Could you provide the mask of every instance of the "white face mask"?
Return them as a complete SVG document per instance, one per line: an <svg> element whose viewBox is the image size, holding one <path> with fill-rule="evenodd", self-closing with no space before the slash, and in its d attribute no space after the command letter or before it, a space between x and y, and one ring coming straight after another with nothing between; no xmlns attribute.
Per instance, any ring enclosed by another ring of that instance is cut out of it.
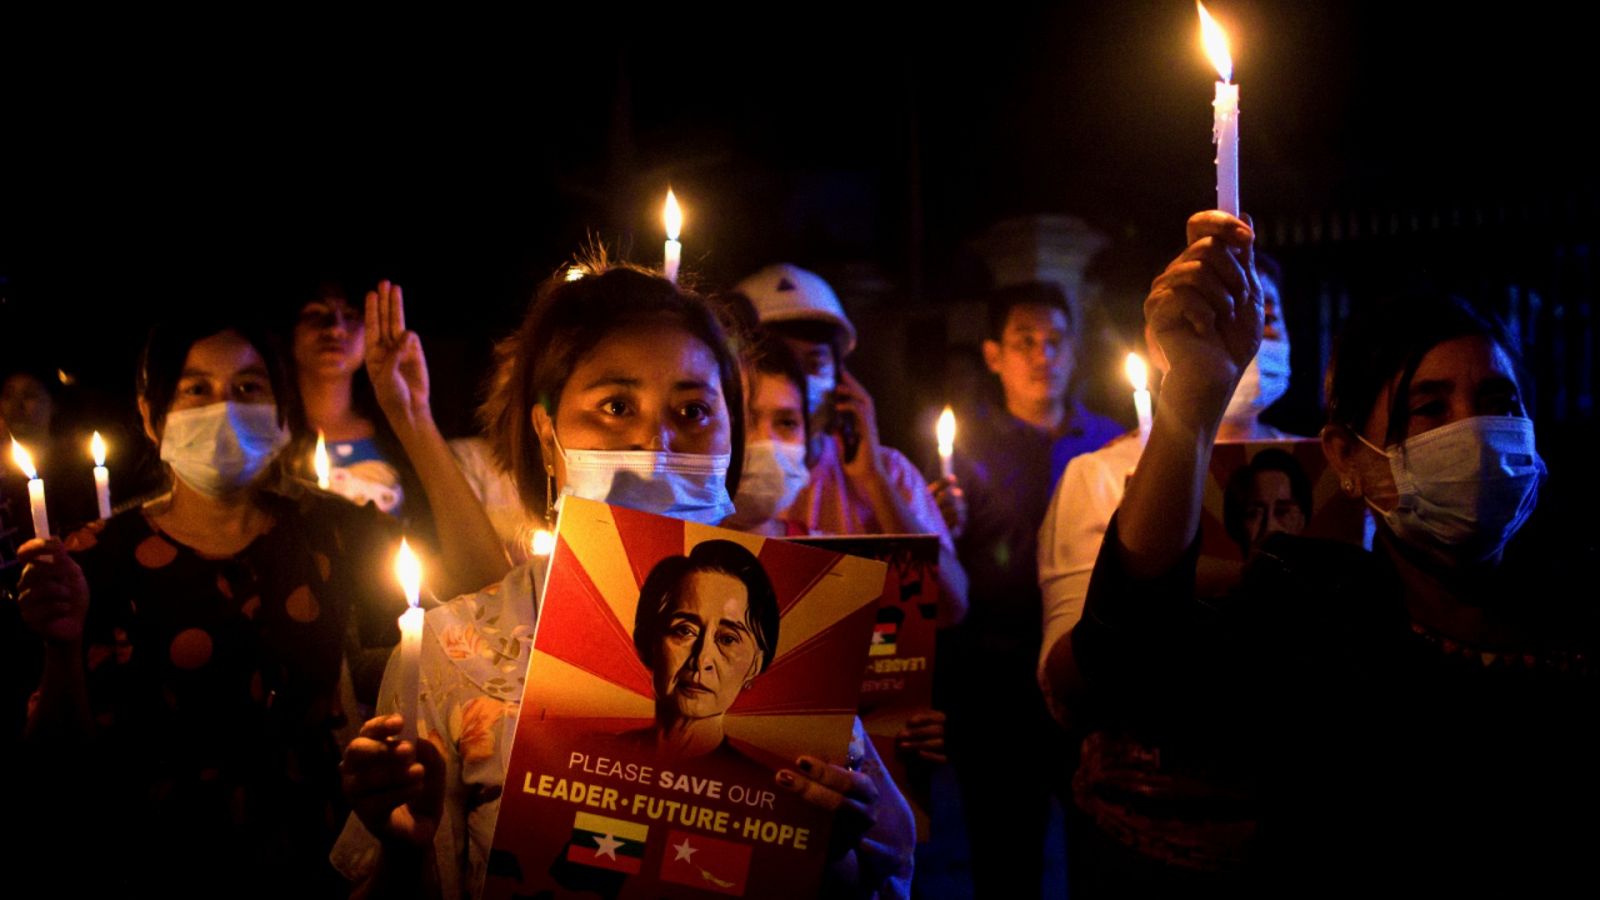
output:
<svg viewBox="0 0 1600 900"><path fill-rule="evenodd" d="M1252 422L1285 394L1290 380L1288 335L1283 334L1278 340L1263 340L1258 351L1246 368L1224 414L1225 421L1247 424Z"/></svg>
<svg viewBox="0 0 1600 900"><path fill-rule="evenodd" d="M738 524L753 525L768 521L790 507L800 492L810 482L810 473L805 465L805 445L766 440L748 443L739 489L734 501L736 509L731 521Z"/></svg>
<svg viewBox="0 0 1600 900"><path fill-rule="evenodd" d="M727 492L726 477L731 454L712 455L649 451L565 450L553 435L556 449L565 462L566 481L560 495L578 497L708 525L716 525L734 512L734 505Z"/></svg>
<svg viewBox="0 0 1600 900"><path fill-rule="evenodd" d="M194 490L211 497L228 496L250 485L289 441L289 434L279 423L276 405L224 402L169 413L165 421L159 457L171 466L177 477Z"/></svg>
<svg viewBox="0 0 1600 900"><path fill-rule="evenodd" d="M1397 537L1410 543L1442 549L1462 562L1478 562L1496 555L1524 523L1536 505L1539 485L1547 469L1535 448L1533 425L1528 418L1508 416L1480 416L1461 420L1418 435L1383 452L1358 434L1363 444L1388 457L1399 498L1396 508L1387 512L1374 509Z"/></svg>

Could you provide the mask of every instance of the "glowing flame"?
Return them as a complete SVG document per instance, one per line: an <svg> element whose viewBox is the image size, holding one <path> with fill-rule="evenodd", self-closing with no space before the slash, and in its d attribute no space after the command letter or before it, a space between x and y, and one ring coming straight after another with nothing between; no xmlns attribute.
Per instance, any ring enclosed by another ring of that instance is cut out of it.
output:
<svg viewBox="0 0 1600 900"><path fill-rule="evenodd" d="M936 436L938 444L938 451L941 456L947 457L953 453L953 447L956 431L956 423L952 407L946 406L938 419L936 426Z"/></svg>
<svg viewBox="0 0 1600 900"><path fill-rule="evenodd" d="M329 490L331 482L330 475L331 469L324 434L319 428L316 446L313 457L313 466L318 487L324 490Z"/></svg>
<svg viewBox="0 0 1600 900"><path fill-rule="evenodd" d="M1202 27L1202 41L1206 54L1222 81L1227 82L1231 81L1232 61L1227 35L1220 25L1214 20L1202 4L1196 0Z"/></svg>
<svg viewBox="0 0 1600 900"><path fill-rule="evenodd" d="M1137 353L1128 353L1125 364L1125 372L1134 390L1141 391L1148 389L1148 366L1144 359Z"/></svg>
<svg viewBox="0 0 1600 900"><path fill-rule="evenodd" d="M574 282L582 279L585 275L583 268L577 265L573 265L568 268L565 274L565 281L570 282Z"/></svg>
<svg viewBox="0 0 1600 900"><path fill-rule="evenodd" d="M547 557L555 550L556 538L552 532L544 529L539 529L532 534L531 547L533 555L539 557Z"/></svg>
<svg viewBox="0 0 1600 900"><path fill-rule="evenodd" d="M400 582L410 607L417 608L419 601L422 575L420 561L411 549L406 539L403 537L395 561L396 576Z"/></svg>
<svg viewBox="0 0 1600 900"><path fill-rule="evenodd" d="M23 472L29 480L37 479L38 475L29 452L12 437L11 441L12 449L12 458L15 463Z"/></svg>
<svg viewBox="0 0 1600 900"><path fill-rule="evenodd" d="M663 218L667 240L678 241L683 223L683 215L674 193L669 186L666 198L663 214Z"/></svg>
<svg viewBox="0 0 1600 900"><path fill-rule="evenodd" d="M92 435L90 447L92 456L96 467L104 467L107 453L107 446L101 435L98 431L94 431Z"/></svg>

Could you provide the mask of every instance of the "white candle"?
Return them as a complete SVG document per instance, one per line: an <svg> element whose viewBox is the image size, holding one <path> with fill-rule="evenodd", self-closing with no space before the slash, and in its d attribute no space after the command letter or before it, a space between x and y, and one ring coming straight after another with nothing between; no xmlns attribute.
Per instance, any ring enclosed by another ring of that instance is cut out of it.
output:
<svg viewBox="0 0 1600 900"><path fill-rule="evenodd" d="M318 487L323 490L329 490L331 483L331 469L323 431L319 428L318 436L313 458L313 467Z"/></svg>
<svg viewBox="0 0 1600 900"><path fill-rule="evenodd" d="M28 478L27 485L35 536L42 539L48 537L50 532L42 479L39 478L30 454L12 437L12 459Z"/></svg>
<svg viewBox="0 0 1600 900"><path fill-rule="evenodd" d="M398 710L405 719L401 739L413 741L417 739L420 652L425 611L420 609L421 563L403 538L396 556L395 571L404 591L408 605L407 611L398 618L401 632L399 686L397 701Z"/></svg>
<svg viewBox="0 0 1600 900"><path fill-rule="evenodd" d="M1129 353L1125 363L1125 371L1133 389L1133 397L1138 423L1140 445L1148 441L1151 431L1153 419L1152 397L1148 385L1148 365L1137 353Z"/></svg>
<svg viewBox="0 0 1600 900"><path fill-rule="evenodd" d="M95 463L93 474L96 488L99 517L107 520L111 515L111 507L109 487L109 474L105 464L107 452L106 445L99 431L94 431L91 440L91 453Z"/></svg>
<svg viewBox="0 0 1600 900"><path fill-rule="evenodd" d="M665 203L663 215L666 235L663 270L666 278L673 283L677 283L681 260L682 246L679 241L683 220L682 212L673 192L669 187Z"/></svg>
<svg viewBox="0 0 1600 900"><path fill-rule="evenodd" d="M1197 0L1202 29L1202 40L1206 51L1221 80L1216 83L1213 105L1214 118L1213 139L1216 146L1217 208L1236 217L1240 212L1238 167L1239 87L1231 83L1232 61L1226 33Z"/></svg>
<svg viewBox="0 0 1600 900"><path fill-rule="evenodd" d="M938 419L936 427L936 437L941 467L941 476L947 479L953 477L953 446L956 430L955 418L951 407L946 406Z"/></svg>

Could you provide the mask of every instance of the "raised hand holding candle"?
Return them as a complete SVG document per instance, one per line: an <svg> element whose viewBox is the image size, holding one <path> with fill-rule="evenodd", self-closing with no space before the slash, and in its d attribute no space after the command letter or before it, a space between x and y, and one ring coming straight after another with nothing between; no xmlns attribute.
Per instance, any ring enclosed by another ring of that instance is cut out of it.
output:
<svg viewBox="0 0 1600 900"><path fill-rule="evenodd" d="M419 560L403 537L395 561L395 571L404 591L409 609L398 618L401 632L398 710L405 719L401 738L415 742L417 738L420 651L425 612L420 609L421 567Z"/></svg>
<svg viewBox="0 0 1600 900"><path fill-rule="evenodd" d="M1153 418L1152 397L1148 385L1148 367L1143 358L1136 353L1128 353L1125 364L1125 371L1133 389L1134 402L1138 423L1140 445L1148 441L1151 431Z"/></svg>
<svg viewBox="0 0 1600 900"><path fill-rule="evenodd" d="M1237 217L1240 212L1238 166L1239 87L1231 83L1232 61L1226 33L1198 0L1197 5L1201 22L1203 46L1221 80L1215 85L1213 139L1216 146L1217 208Z"/></svg>
<svg viewBox="0 0 1600 900"><path fill-rule="evenodd" d="M93 473L97 497L99 517L107 520L111 515L111 506L109 488L109 475L106 466L107 447L99 431L94 431L91 440L91 452L95 465Z"/></svg>
<svg viewBox="0 0 1600 900"><path fill-rule="evenodd" d="M11 450L13 461L26 475L30 506L35 537L42 539L49 537L50 532L42 479L39 478L30 454L13 437L11 441Z"/></svg>
<svg viewBox="0 0 1600 900"><path fill-rule="evenodd" d="M938 419L936 427L936 436L940 460L942 477L948 479L953 477L953 446L956 430L956 423L952 408L947 405Z"/></svg>
<svg viewBox="0 0 1600 900"><path fill-rule="evenodd" d="M679 239L683 222L683 215L673 191L669 188L666 198L663 215L666 237L663 269L666 278L673 283L677 284L681 258L682 246Z"/></svg>
<svg viewBox="0 0 1600 900"><path fill-rule="evenodd" d="M313 466L318 487L323 490L329 490L331 485L331 471L329 457L327 452L324 432L319 428L313 459Z"/></svg>

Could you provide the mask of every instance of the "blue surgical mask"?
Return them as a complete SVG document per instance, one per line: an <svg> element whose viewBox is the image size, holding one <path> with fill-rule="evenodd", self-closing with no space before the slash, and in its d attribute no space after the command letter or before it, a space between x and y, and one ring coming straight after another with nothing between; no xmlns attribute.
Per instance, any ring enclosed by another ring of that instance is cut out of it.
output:
<svg viewBox="0 0 1600 900"><path fill-rule="evenodd" d="M1512 416L1479 416L1460 420L1413 437L1384 451L1357 435L1361 443L1388 457L1399 500L1394 510L1384 511L1373 508L1397 537L1410 543L1440 548L1464 563L1482 561L1497 554L1526 521L1537 503L1538 488L1547 469L1535 448L1533 424L1528 418Z"/></svg>
<svg viewBox="0 0 1600 900"><path fill-rule="evenodd" d="M573 496L708 525L716 525L734 512L734 504L727 492L726 477L731 454L715 455L644 451L565 450L556 436L553 443L565 462L566 479L561 496Z"/></svg>
<svg viewBox="0 0 1600 900"><path fill-rule="evenodd" d="M810 480L810 473L805 464L805 445L766 440L750 442L747 446L739 489L734 501L737 510L731 522L740 525L755 525L769 521L790 507Z"/></svg>
<svg viewBox="0 0 1600 900"><path fill-rule="evenodd" d="M159 457L171 466L176 476L193 489L208 496L221 497L235 493L253 482L289 440L288 432L280 425L276 405L223 402L169 413L165 419Z"/></svg>
<svg viewBox="0 0 1600 900"><path fill-rule="evenodd" d="M1287 335L1283 334L1278 339L1264 340L1246 368L1231 398L1224 415L1225 420L1242 424L1250 424L1283 396L1288 390L1290 378L1290 348Z"/></svg>

